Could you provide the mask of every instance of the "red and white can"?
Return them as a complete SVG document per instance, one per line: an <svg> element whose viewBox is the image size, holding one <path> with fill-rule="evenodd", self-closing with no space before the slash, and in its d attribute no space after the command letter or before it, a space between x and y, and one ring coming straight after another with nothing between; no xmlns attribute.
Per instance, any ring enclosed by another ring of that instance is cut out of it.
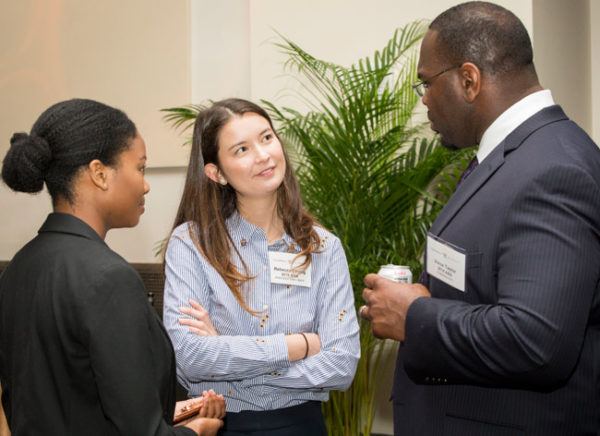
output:
<svg viewBox="0 0 600 436"><path fill-rule="evenodd" d="M405 283L412 283L412 274L408 266L388 264L389 265L382 265L378 273L381 276L387 278L396 282Z"/></svg>

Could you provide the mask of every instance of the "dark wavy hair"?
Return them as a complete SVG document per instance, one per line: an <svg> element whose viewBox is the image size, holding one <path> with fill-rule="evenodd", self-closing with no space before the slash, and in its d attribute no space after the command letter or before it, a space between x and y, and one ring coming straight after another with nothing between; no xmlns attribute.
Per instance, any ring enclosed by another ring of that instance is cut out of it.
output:
<svg viewBox="0 0 600 436"><path fill-rule="evenodd" d="M10 140L11 145L4 159L2 169L2 179L13 190L22 192L35 193L41 191L45 182L54 204L60 196L72 204L74 200L73 189L73 180L80 168L87 165L94 159L98 159L109 167L117 164L119 154L130 146L132 140L137 134L136 126L123 111L92 100L84 99L72 99L55 104L44 111L33 125L30 133L15 133Z"/></svg>
<svg viewBox="0 0 600 436"><path fill-rule="evenodd" d="M232 240L225 222L237 209L237 199L235 190L228 184L224 186L211 180L205 175L204 168L206 164L211 163L219 166L218 153L219 148L218 137L222 128L230 119L248 113L254 113L266 119L277 136L270 117L261 107L247 100L233 98L216 102L210 107L200 112L195 121L190 159L183 193L173 228L183 223L189 223L189 233L197 248L224 280L241 306L251 314L258 313L249 308L242 295L242 286L253 278L248 273L248 268ZM319 250L320 239L313 226L317 224L313 217L303 208L299 186L294 174L288 157L284 150L286 168L283 181L277 191L277 212L283 222L285 230L302 250L299 255L306 255L306 260L301 267L307 267L311 261L311 255ZM232 260L234 255L240 259L245 271L238 271Z"/></svg>
<svg viewBox="0 0 600 436"><path fill-rule="evenodd" d="M511 72L533 67L533 52L530 38L522 22L510 11L493 3L474 1L460 4L449 9L442 13L430 24L429 28L438 32L438 41L445 49L440 55L450 64L461 64L465 62L471 62L478 66L481 70L493 75Z"/></svg>

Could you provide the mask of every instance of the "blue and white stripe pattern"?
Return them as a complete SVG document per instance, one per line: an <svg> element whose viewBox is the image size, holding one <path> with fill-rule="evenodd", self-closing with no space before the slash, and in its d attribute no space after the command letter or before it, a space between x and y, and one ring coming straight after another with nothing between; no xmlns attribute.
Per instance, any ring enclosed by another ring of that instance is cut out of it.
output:
<svg viewBox="0 0 600 436"><path fill-rule="evenodd" d="M197 250L190 236L187 223L178 226L171 236L166 255L166 279L164 301L164 322L175 348L179 380L188 389L190 396L199 396L203 390L213 389L226 397L227 411L236 412L243 410L270 410L297 405L310 400L327 401L329 390L346 390L352 381L360 355L359 330L346 258L339 239L324 229L315 227L322 241L320 252L312 255L311 287L271 284L268 251L300 252L288 234L269 246L264 231L250 224L236 213L226 221L233 241L254 277L244 291L244 299L252 309L260 311L255 317L241 307L221 277ZM219 336L199 337L177 322L183 316L177 308L189 305L190 298L199 301L207 311ZM322 347L320 354L295 362L289 362L285 334L315 332L320 336ZM243 271L237 258L236 265Z"/></svg>

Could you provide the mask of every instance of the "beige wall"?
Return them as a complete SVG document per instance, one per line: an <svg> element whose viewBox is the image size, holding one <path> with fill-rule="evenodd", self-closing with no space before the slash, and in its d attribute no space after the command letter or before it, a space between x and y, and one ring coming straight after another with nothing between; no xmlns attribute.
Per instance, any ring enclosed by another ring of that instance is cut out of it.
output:
<svg viewBox="0 0 600 436"><path fill-rule="evenodd" d="M251 94L250 83L251 79L249 69L251 52L249 39L250 25L249 15L250 5L248 0L191 0L192 52L192 93L191 98L194 103L203 103L209 100L218 100L229 97L249 98Z"/></svg>
<svg viewBox="0 0 600 436"><path fill-rule="evenodd" d="M284 75L282 68L285 56L271 43L278 40L273 30L274 28L316 57L347 65L367 55L372 55L375 49L381 49L393 35L394 29L418 19L432 19L446 8L461 2L454 0L434 0L422 2L403 0L325 0L306 0L295 2L294 7L290 8L290 2L275 0L252 0L250 9L251 35L251 74L253 98L263 98L273 100L280 104L298 105L302 103L297 98L281 93L282 88L295 83ZM499 0L498 3L514 11L523 21L530 31L532 22L530 1L516 0Z"/></svg>
<svg viewBox="0 0 600 436"><path fill-rule="evenodd" d="M556 102L562 106L566 113L591 135L592 131L592 98L591 61L590 0L565 1L561 0L533 0L533 30L534 60L542 86L551 89Z"/></svg>
<svg viewBox="0 0 600 436"><path fill-rule="evenodd" d="M157 0L105 0L101 2L68 0L20 0L16 2L2 2L0 9L2 36L0 40L0 92L3 104L0 108L0 138L6 138L15 129L28 130L39 114L51 104L63 99L81 97L96 99L124 109L136 123L142 135L147 137L151 166L186 165L186 152L176 145L179 140L176 134L161 122L160 109L190 98L190 46L189 5L186 1L168 2ZM3 139L0 143L0 152L4 154L9 142Z"/></svg>
<svg viewBox="0 0 600 436"><path fill-rule="evenodd" d="M52 103L74 97L83 97L96 99L125 110L134 121L146 141L150 168L187 164L187 149L180 146L182 138L161 120L159 109L188 102L190 98L190 7L187 1L166 2L161 0L104 0L100 2L69 0L21 0L0 2L0 153L3 158L8 147L10 137L14 131L28 131L39 114ZM179 195L178 180L165 180L160 170L149 170L149 180L154 186L149 198L153 205L153 211L148 213L140 226L131 234L111 231L108 240L130 260L153 261L152 244L167 234L172 216L172 197ZM34 196L14 193L0 183L0 260L10 259L17 249L33 236L51 207L46 192ZM158 176L161 182L153 183Z"/></svg>

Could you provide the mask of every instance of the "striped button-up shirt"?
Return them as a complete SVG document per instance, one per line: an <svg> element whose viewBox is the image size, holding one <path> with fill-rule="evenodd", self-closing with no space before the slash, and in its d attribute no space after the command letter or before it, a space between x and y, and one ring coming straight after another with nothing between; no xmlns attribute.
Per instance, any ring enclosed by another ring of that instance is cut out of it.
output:
<svg viewBox="0 0 600 436"><path fill-rule="evenodd" d="M327 401L329 390L345 390L351 384L360 355L359 330L346 258L339 239L322 228L315 227L321 239L320 252L312 254L310 287L271 283L268 251L299 253L293 239L286 234L270 246L263 230L247 222L235 212L227 221L227 227L234 243L244 260L253 279L244 286L243 296L250 308L260 312L252 316L241 307L223 279L198 251L190 237L188 223L183 224L175 229L170 239L166 255L166 279L164 301L164 322L175 348L179 380L188 390L191 397L201 395L202 391L210 389L225 396L228 411L255 410L270 410L298 405L309 400ZM184 316L177 308L189 305L190 298L199 301L208 312L218 336L199 337L177 322ZM321 351L314 356L293 362L289 361L285 335L311 331L320 335ZM240 272L244 271L239 260L233 259Z"/></svg>

